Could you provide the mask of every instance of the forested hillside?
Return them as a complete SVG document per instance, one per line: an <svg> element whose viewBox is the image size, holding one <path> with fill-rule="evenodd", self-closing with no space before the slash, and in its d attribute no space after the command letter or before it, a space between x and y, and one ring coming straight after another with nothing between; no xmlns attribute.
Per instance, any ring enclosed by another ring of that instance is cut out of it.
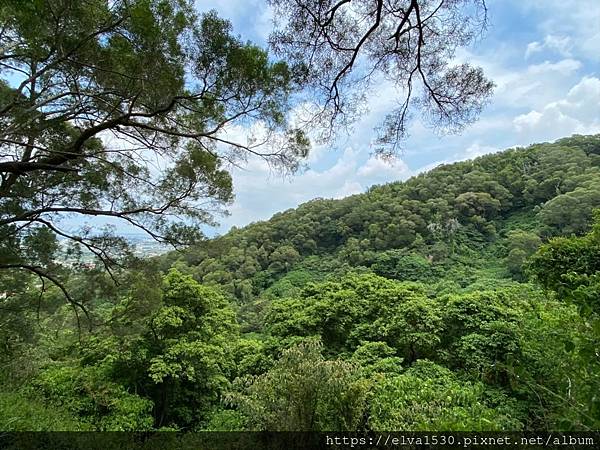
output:
<svg viewBox="0 0 600 450"><path fill-rule="evenodd" d="M525 430L587 430L600 428L600 362L598 358L600 278L600 216L592 213L600 204L600 136L575 136L552 143L519 148L437 168L403 182L371 187L367 193L338 200L317 199L269 219L151 260L134 260L111 276L101 267L69 270L67 288L84 309L65 303L61 289L52 285L40 293L40 281L34 277L6 278L2 302L0 430Z"/></svg>
<svg viewBox="0 0 600 450"><path fill-rule="evenodd" d="M499 280L524 280L523 262L542 242L559 235L581 234L589 229L593 209L600 206L600 138L596 136L577 136L548 144L535 145L525 149L515 149L437 168L403 182L371 187L367 193L338 200L316 199L291 210L277 214L268 221L233 230L223 237L201 243L183 254L173 253L162 261L163 270L172 265L204 283L216 283L230 293L240 304L249 304L263 293L278 296L295 285L320 280L328 272L340 273L366 268L383 277L405 281L420 281L447 290L483 287L487 278L493 280L490 286L499 286Z"/></svg>

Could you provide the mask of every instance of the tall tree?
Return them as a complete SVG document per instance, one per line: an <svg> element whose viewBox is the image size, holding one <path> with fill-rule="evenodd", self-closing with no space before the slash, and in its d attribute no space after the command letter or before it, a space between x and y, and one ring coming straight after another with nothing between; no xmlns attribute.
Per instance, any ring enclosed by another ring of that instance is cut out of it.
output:
<svg viewBox="0 0 600 450"><path fill-rule="evenodd" d="M0 218L0 269L25 269L50 282L61 285L52 262L57 245L49 245L55 235L72 240L100 258L108 268L116 259L116 238L87 232L75 233L60 227L65 215L116 217L151 234L157 241L183 242L197 236L197 224L211 223L214 212L232 199L231 179L225 164L236 164L253 153L284 169L295 171L310 145L302 132L291 128L286 121L295 78L285 62L273 62L265 51L232 35L231 25L211 12L198 16L189 0L38 0L29 2L6 0L0 7ZM246 139L241 129L253 128L254 134Z"/></svg>

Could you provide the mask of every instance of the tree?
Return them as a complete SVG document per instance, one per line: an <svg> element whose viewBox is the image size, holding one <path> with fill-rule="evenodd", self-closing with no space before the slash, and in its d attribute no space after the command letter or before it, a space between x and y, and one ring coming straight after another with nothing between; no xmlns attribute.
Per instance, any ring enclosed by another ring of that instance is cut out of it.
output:
<svg viewBox="0 0 600 450"><path fill-rule="evenodd" d="M271 262L269 268L277 272L283 271L287 272L291 267L300 257L300 255L294 247L290 245L284 245L279 247L270 255L269 259Z"/></svg>
<svg viewBox="0 0 600 450"><path fill-rule="evenodd" d="M522 304L524 295L511 289L504 289L496 291L478 291L473 293L448 295L442 299L443 326L439 333L442 338L441 348L448 349L438 354L448 367L463 370L484 381L501 385L509 385L510 377L507 368L511 359L517 359L520 353L519 328L523 308Z"/></svg>
<svg viewBox="0 0 600 450"><path fill-rule="evenodd" d="M581 317L578 339L567 340L564 346L567 354L577 355L576 363L569 366L569 374L576 374L579 381L575 386L580 414L573 420L576 428L582 425L587 429L597 429L600 423L600 399L597 394L600 388L600 213L597 209L594 213L594 223L590 232L583 236L561 237L552 239L541 247L531 258L529 268L532 275L545 289L554 293L558 300L575 305ZM571 386L569 383L569 395Z"/></svg>
<svg viewBox="0 0 600 450"><path fill-rule="evenodd" d="M400 250L389 250L378 255L372 267L375 273L384 277L406 281L424 281L432 275L432 269L430 261L423 257L417 254L408 254Z"/></svg>
<svg viewBox="0 0 600 450"><path fill-rule="evenodd" d="M351 273L337 281L308 284L298 297L287 298L274 300L266 317L267 328L273 335L291 340L296 336L320 336L326 351L335 354L354 351L366 342L382 342L396 349L399 355L409 362L431 355L440 339L442 320L439 306L435 300L427 298L422 286L406 283L401 283L371 274L356 275Z"/></svg>
<svg viewBox="0 0 600 450"><path fill-rule="evenodd" d="M501 206L499 201L486 192L466 192L459 195L456 199L456 207L463 216L469 218L475 216L483 217L487 219L495 217Z"/></svg>
<svg viewBox="0 0 600 450"><path fill-rule="evenodd" d="M272 62L264 50L233 37L230 24L212 12L198 16L189 0L69 0L24 2L8 0L0 8L0 241L0 269L26 269L44 280L62 286L55 267L46 262L53 260L55 247L28 252L26 240L45 230L80 245L100 259L107 268L117 262L120 247L116 238L84 230L77 233L62 229L59 221L67 215L113 217L144 230L160 242L185 243L198 237L197 224L212 223L212 214L232 199L231 179L223 164L237 162L254 154L285 170L295 171L310 145L302 132L289 127L285 117L290 106L289 95L295 85L295 76L284 62ZM254 134L246 141L234 138L242 127L252 127Z"/></svg>
<svg viewBox="0 0 600 450"><path fill-rule="evenodd" d="M274 6L279 23L270 40L278 55L282 55L303 73L322 107L316 117L329 125L330 131L334 124L355 118L371 87L379 86L382 78L392 82L398 91L402 92L398 107L388 114L379 131L378 144L380 153L394 152L407 133L407 123L414 107L420 108L430 124L442 130L456 131L473 121L492 92L493 84L485 78L481 69L467 64L450 65L458 47L472 42L486 27L487 11L484 0L410 0L394 1L372 0L268 0ZM418 90L420 95L414 98Z"/></svg>
<svg viewBox="0 0 600 450"><path fill-rule="evenodd" d="M247 419L250 429L273 431L306 431L355 430L360 422L364 407L368 386L357 374L357 368L353 364L339 360L328 361L323 358L320 351L320 342L308 341L284 351L280 358L271 370L257 377L246 377L238 379L233 383L236 390L226 395L226 402L237 407Z"/></svg>
<svg viewBox="0 0 600 450"><path fill-rule="evenodd" d="M507 233L507 241L508 253L506 261L509 271L515 276L520 278L523 274L523 265L526 259L534 253L535 253L541 244L541 238L535 233L524 230L513 230Z"/></svg>
<svg viewBox="0 0 600 450"><path fill-rule="evenodd" d="M450 67L449 62L458 46L470 42L485 25L486 11L484 0L441 1L440 5L414 0L401 5L377 2L270 0L283 21L273 34L271 44L284 61L274 61L266 52L233 36L230 24L211 13L197 15L190 0L68 0L28 2L7 0L0 9L0 129L0 269L27 270L44 283L57 284L72 303L77 304L64 287L62 270L54 263L58 246L38 247L32 252L25 251L25 239L39 243L38 233L47 230L95 255L108 271L117 264L128 248L108 231L68 230L60 223L65 216L115 218L142 229L158 240L175 244L192 242L201 237L197 225L213 223L213 215L232 199L231 179L225 164L238 164L250 155L261 157L283 170L295 171L310 147L304 132L289 123L293 92L301 88L322 103L323 111L315 116L332 132L339 118L349 118L364 89L377 80L377 72L394 81L406 94L404 103L386 119L379 141L382 152L406 133L406 122L412 106L421 106L434 124L453 131L474 120L493 87L479 69L464 65ZM351 230L334 219L321 225L324 241L334 245ZM401 242L413 240L411 221L387 229ZM306 236L306 249L314 249L317 241ZM412 101L419 83L423 96Z"/></svg>
<svg viewBox="0 0 600 450"><path fill-rule="evenodd" d="M220 392L227 384L227 374L232 371L233 364L232 343L236 341L238 331L234 313L223 296L215 289L198 284L192 278L173 269L164 277L163 306L149 318L148 331L133 352L133 361L138 363L141 371L131 382L154 401L155 424L159 427L173 423L189 425L199 422L210 406L218 400ZM130 361L124 360L123 365L131 365Z"/></svg>
<svg viewBox="0 0 600 450"><path fill-rule="evenodd" d="M550 235L558 233L565 234L580 234L587 230L592 221L592 209L600 207L600 194L598 190L600 187L600 183L594 181L590 181L565 194L558 195L546 202L540 210L538 214L539 219L545 226L544 231Z"/></svg>
<svg viewBox="0 0 600 450"><path fill-rule="evenodd" d="M449 370L426 360L420 360L403 374L383 379L373 391L370 400L370 410L369 425L371 429L379 431L401 430L414 431L448 430L457 431L486 431L508 429L514 430L522 428L522 423L514 417L516 408L515 402L499 391L494 395L486 394L486 387L481 383L461 380Z"/></svg>
<svg viewBox="0 0 600 450"><path fill-rule="evenodd" d="M531 257L528 269L535 280L547 290L556 292L561 299L573 302L583 311L596 314L600 313L600 249L600 210L594 210L595 221L591 231L586 235L579 237L562 237L554 238L544 245Z"/></svg>

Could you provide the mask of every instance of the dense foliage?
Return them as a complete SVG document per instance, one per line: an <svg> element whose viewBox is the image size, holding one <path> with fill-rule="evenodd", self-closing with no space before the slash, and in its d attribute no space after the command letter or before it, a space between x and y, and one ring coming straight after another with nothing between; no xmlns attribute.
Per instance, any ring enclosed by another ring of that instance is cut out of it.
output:
<svg viewBox="0 0 600 450"><path fill-rule="evenodd" d="M62 269L51 260L60 238L95 255L108 269L116 267L127 255L125 242L108 227L104 230L64 226L64 217L76 217L81 226L87 217L105 217L143 230L159 241L181 244L199 239L199 225L213 223L212 215L233 199L232 182L226 164L239 164L250 155L257 156L284 170L296 171L310 144L303 132L287 123L291 94L299 81L287 63L270 59L267 51L236 37L229 22L218 17L214 11L198 14L190 0L68 0L34 1L8 0L0 4L0 232L0 271L33 273L45 283L59 285L73 305L77 302L64 287ZM232 130L253 126L256 135L232 137Z"/></svg>
<svg viewBox="0 0 600 450"><path fill-rule="evenodd" d="M600 303L600 216L592 212L600 206L600 136L575 136L552 143L511 150L437 168L403 182L372 187L367 193L338 200L318 199L211 240L146 261L132 261L129 267L114 274L119 283L116 287L101 268L65 269L66 286L89 313L76 315L57 287L46 287L41 296L37 278L3 278L0 305L1 429L128 430L582 430L600 429Z"/></svg>

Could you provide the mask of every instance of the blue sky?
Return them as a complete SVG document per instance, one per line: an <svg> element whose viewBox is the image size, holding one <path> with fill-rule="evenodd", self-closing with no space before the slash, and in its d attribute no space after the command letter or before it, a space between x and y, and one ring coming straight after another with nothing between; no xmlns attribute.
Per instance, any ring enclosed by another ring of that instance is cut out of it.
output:
<svg viewBox="0 0 600 450"><path fill-rule="evenodd" d="M457 59L480 65L497 86L492 100L477 122L459 135L440 136L433 133L416 120L413 124L403 152L392 165L372 156L373 127L379 123L391 105L390 86L382 85L372 93L369 103L370 112L357 123L349 136L344 136L332 147L314 147L308 161L309 168L301 174L285 178L272 172L262 161L250 160L243 170L233 170L236 199L230 209L231 215L220 219L221 225L217 231L223 233L232 226L242 226L254 221L267 219L276 212L294 207L315 197L338 198L365 191L371 185L404 179L440 164L466 159L516 146L552 140L573 134L600 133L600 0L488 0L490 26L484 38L458 54ZM233 23L234 30L244 38L263 45L271 28L271 12L264 0L234 0L220 1L196 0L198 11L214 9Z"/></svg>

